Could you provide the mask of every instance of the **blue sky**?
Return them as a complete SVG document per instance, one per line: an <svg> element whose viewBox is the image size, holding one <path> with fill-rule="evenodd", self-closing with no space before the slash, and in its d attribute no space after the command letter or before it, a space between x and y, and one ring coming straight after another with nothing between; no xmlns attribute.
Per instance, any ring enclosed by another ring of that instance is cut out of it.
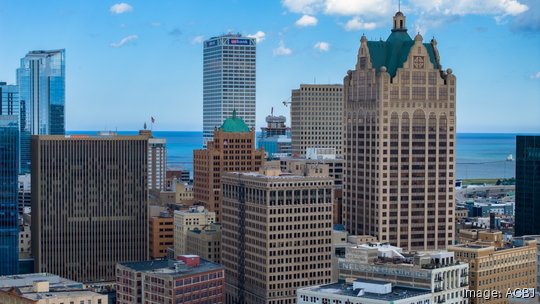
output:
<svg viewBox="0 0 540 304"><path fill-rule="evenodd" d="M19 60L30 50L66 48L66 117L68 130L137 130L153 115L156 119L155 130L202 130L202 40L230 31L260 37L257 49L257 126L262 126L271 108L278 114L288 114L282 102L290 97L290 91L303 83L342 83L346 70L354 68L360 38L363 32L371 40L386 39L390 32L392 17L399 4L394 0L303 0L265 1L231 0L222 1L190 0L183 1L161 0L90 1L84 0L32 1L0 0L0 79L13 84ZM443 68L452 68L458 80L457 107L457 132L540 132L540 0L403 0L400 7L406 16L410 36L420 32L426 42L434 36L437 40Z"/></svg>

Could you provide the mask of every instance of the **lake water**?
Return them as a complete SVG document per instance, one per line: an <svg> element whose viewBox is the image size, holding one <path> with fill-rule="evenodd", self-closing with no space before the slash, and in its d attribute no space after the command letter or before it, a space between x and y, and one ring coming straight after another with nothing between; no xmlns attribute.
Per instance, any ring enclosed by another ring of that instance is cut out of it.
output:
<svg viewBox="0 0 540 304"><path fill-rule="evenodd" d="M498 178L505 177L507 178L515 176L515 161L506 161L507 155L512 154L515 158L516 134L474 133L457 133L456 167L458 179L473 178ZM169 167L178 167L193 170L193 150L202 148L202 132L166 131L155 131L154 136L160 138L165 138L167 141L167 159ZM72 131L67 134L94 134L96 131ZM118 132L121 134L138 134L134 131Z"/></svg>

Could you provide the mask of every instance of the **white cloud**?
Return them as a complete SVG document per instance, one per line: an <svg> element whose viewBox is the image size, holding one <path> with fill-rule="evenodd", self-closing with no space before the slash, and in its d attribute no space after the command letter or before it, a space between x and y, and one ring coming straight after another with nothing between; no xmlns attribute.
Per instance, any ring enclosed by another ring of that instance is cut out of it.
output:
<svg viewBox="0 0 540 304"><path fill-rule="evenodd" d="M136 35L131 35L121 39L120 41L111 43L110 46L114 48L119 48L124 46L138 39L138 36Z"/></svg>
<svg viewBox="0 0 540 304"><path fill-rule="evenodd" d="M246 36L250 38L254 38L256 39L256 43L260 43L260 42L264 41L266 35L265 33L261 31L257 31L255 34L251 34Z"/></svg>
<svg viewBox="0 0 540 304"><path fill-rule="evenodd" d="M282 3L288 10L295 13L310 14L314 14L321 10L324 6L324 0L283 0Z"/></svg>
<svg viewBox="0 0 540 304"><path fill-rule="evenodd" d="M197 36L192 39L192 44L200 44L204 42L204 36L200 36L202 35L198 36Z"/></svg>
<svg viewBox="0 0 540 304"><path fill-rule="evenodd" d="M120 14L133 11L133 7L130 5L126 3L118 3L111 6L110 11L111 13L116 14Z"/></svg>
<svg viewBox="0 0 540 304"><path fill-rule="evenodd" d="M374 15L379 16L388 14L392 12L395 7L394 1L390 0L325 0L325 13L329 15L339 15L350 16L367 15L365 16Z"/></svg>
<svg viewBox="0 0 540 304"><path fill-rule="evenodd" d="M415 10L420 10L420 12L429 14L446 15L457 15L462 16L471 14L482 15L510 15L515 16L527 11L528 7L517 0L410 0L409 5Z"/></svg>
<svg viewBox="0 0 540 304"><path fill-rule="evenodd" d="M529 78L534 79L540 79L540 72L536 72L538 73L531 75L531 77Z"/></svg>
<svg viewBox="0 0 540 304"><path fill-rule="evenodd" d="M302 27L313 26L317 25L318 21L317 18L309 15L304 15L294 23L297 24L295 25Z"/></svg>
<svg viewBox="0 0 540 304"><path fill-rule="evenodd" d="M317 42L313 47L321 52L325 52L329 51L330 47L330 44L326 42Z"/></svg>
<svg viewBox="0 0 540 304"><path fill-rule="evenodd" d="M273 50L274 57L275 56L287 56L292 54L292 50L291 49L286 47L284 44L283 40L282 39L279 43L279 46Z"/></svg>
<svg viewBox="0 0 540 304"><path fill-rule="evenodd" d="M366 30L371 30L376 28L377 24L373 22L364 22L358 17L354 17L347 22L344 27L347 31Z"/></svg>

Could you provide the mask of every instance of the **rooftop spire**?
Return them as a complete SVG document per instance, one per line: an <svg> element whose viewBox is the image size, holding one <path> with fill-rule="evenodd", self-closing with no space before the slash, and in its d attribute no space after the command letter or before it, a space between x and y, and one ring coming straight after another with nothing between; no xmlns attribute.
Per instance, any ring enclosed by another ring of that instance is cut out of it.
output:
<svg viewBox="0 0 540 304"><path fill-rule="evenodd" d="M405 32L407 31L406 24L406 18L402 12L400 11L398 11L393 18L393 27L392 32Z"/></svg>

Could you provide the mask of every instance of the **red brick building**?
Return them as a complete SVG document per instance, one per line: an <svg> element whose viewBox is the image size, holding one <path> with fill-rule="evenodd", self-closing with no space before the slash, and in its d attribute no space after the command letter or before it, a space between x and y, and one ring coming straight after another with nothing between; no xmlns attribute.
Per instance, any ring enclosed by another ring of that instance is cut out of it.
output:
<svg viewBox="0 0 540 304"><path fill-rule="evenodd" d="M181 255L175 260L158 260L139 262L128 262L116 264L116 279L117 303L122 304L134 303L149 304L159 303L168 304L182 303L187 304L203 303L214 304L224 303L224 271L223 266L203 259L195 255Z"/></svg>

